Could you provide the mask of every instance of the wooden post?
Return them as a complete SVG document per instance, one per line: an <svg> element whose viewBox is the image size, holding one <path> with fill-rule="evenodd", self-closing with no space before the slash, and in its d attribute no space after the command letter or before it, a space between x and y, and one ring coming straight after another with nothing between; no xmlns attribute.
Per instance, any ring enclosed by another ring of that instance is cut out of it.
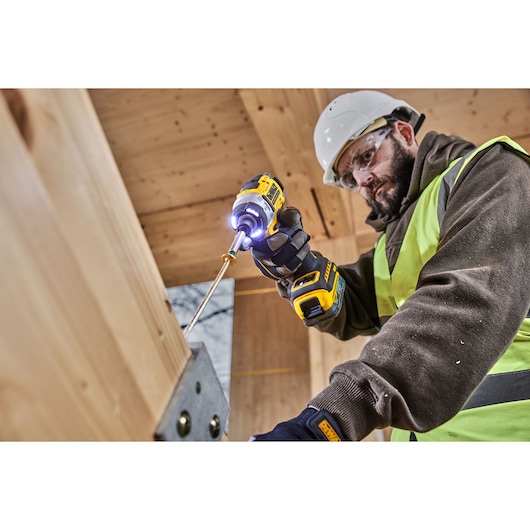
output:
<svg viewBox="0 0 530 530"><path fill-rule="evenodd" d="M0 93L0 223L2 230L0 241L0 440L151 440L190 352L166 296L165 288L87 93L83 90L11 90Z"/></svg>
<svg viewBox="0 0 530 530"><path fill-rule="evenodd" d="M228 431L229 441L247 441L251 435L269 431L279 422L295 416L303 410L310 397L310 374L307 330L288 303L279 296L272 280L262 277L235 281L232 349L232 371L230 397L231 412Z"/></svg>

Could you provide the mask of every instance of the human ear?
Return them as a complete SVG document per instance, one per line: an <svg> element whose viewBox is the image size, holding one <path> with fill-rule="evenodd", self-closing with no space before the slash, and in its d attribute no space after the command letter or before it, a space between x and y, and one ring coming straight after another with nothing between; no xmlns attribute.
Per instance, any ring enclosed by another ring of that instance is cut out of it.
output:
<svg viewBox="0 0 530 530"><path fill-rule="evenodd" d="M413 127L409 123L402 121L398 121L394 123L394 128L397 134L398 138L401 137L409 147L413 145L415 141L415 135Z"/></svg>

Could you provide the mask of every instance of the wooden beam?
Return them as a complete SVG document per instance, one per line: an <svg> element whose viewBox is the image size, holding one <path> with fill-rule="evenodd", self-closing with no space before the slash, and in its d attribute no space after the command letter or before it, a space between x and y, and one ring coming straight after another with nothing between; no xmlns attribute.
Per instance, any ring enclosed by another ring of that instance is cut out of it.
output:
<svg viewBox="0 0 530 530"><path fill-rule="evenodd" d="M338 237L351 234L351 228L341 222L345 215L343 204L340 198L340 191L326 186L322 182L322 171L315 156L313 146L313 131L321 111L319 101L323 101L324 96L317 97L314 90L294 89L284 90L274 89L252 90L240 90L241 98L267 154L272 163L272 170L284 185L288 203L297 207L302 212L304 227L313 237L320 238Z"/></svg>
<svg viewBox="0 0 530 530"><path fill-rule="evenodd" d="M152 440L154 432L189 355L189 350L165 293L164 286L88 96L84 90L25 90L0 96L0 165L2 174L10 177L0 179L0 224L7 229L0 241L2 263L0 322L0 362L2 366L2 388L0 394L0 438L7 440ZM14 102L24 110L16 113Z"/></svg>

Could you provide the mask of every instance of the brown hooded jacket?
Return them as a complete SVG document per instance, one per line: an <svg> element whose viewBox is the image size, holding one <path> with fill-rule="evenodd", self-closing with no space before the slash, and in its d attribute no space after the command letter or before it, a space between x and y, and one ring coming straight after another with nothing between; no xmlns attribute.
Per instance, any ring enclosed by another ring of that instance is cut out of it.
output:
<svg viewBox="0 0 530 530"><path fill-rule="evenodd" d="M382 325L378 318L373 275L373 251L363 254L355 264L338 267L347 284L342 310L336 318L317 327L344 341L358 335L373 336L364 347L359 358L339 365L331 372L329 385L308 404L332 412L350 440L361 440L375 429L390 426L420 432L431 430L455 416L492 366L508 348L530 307L530 165L500 144L495 144L474 157L465 168L449 196L442 224L437 252L421 271L416 290L389 321ZM474 146L461 138L429 132L421 143L413 170L410 188L396 219L382 219L371 215L366 221L377 230L387 233L387 256L391 272L399 253L400 246L418 197L430 182L447 168L452 161L472 150Z"/></svg>

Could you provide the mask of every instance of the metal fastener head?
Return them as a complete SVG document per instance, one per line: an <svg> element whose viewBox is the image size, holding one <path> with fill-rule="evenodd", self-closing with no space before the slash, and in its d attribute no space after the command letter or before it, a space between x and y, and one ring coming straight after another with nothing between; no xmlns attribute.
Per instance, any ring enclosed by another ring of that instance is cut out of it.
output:
<svg viewBox="0 0 530 530"><path fill-rule="evenodd" d="M221 423L219 418L216 414L211 418L210 422L209 429L211 437L215 439L219 436L221 428Z"/></svg>
<svg viewBox="0 0 530 530"><path fill-rule="evenodd" d="M179 435L183 438L187 436L191 432L191 428L192 424L191 417L188 412L184 410L181 412L177 422L177 430Z"/></svg>

